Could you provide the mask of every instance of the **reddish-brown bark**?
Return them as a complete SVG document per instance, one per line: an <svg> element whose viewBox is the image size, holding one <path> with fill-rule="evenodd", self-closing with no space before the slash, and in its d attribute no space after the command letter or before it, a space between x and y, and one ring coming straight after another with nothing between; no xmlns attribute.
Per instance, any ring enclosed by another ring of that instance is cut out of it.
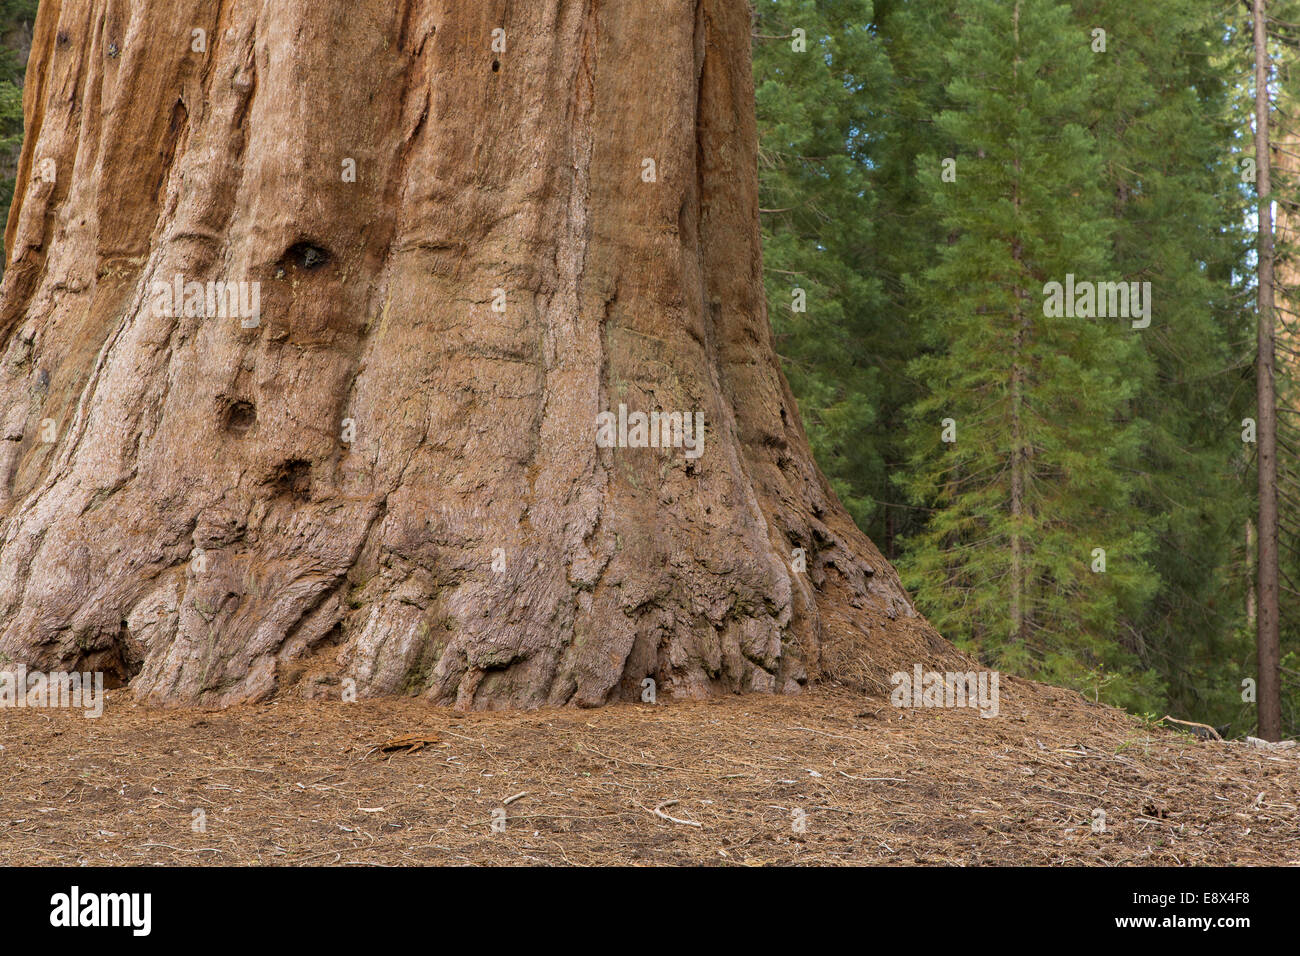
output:
<svg viewBox="0 0 1300 956"><path fill-rule="evenodd" d="M4 432L0 439L0 652L33 666L110 669L148 701L228 704L283 691L332 694L349 677L361 694L410 693L470 707L595 704L638 696L648 676L662 695L791 690L820 675L867 681L951 651L913 610L892 569L851 522L815 466L774 351L762 293L748 7L738 0L508 3L483 0L46 0L36 26L25 101L28 130L11 217L0 323ZM705 451L597 447L595 417L618 407L703 414ZM160 314L155 283L260 282L260 320Z"/></svg>

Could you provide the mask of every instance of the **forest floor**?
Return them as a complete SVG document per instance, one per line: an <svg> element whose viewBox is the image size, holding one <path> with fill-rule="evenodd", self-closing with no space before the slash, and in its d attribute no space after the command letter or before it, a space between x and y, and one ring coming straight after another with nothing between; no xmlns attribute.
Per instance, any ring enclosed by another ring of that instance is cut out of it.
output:
<svg viewBox="0 0 1300 956"><path fill-rule="evenodd" d="M1107 865L1300 864L1300 748L1272 751L1164 730L1056 688L1003 678L1000 716L984 719L974 710L906 710L840 687L821 687L797 697L750 696L707 701L507 713L461 713L408 699L337 702L285 700L221 711L158 710L137 706L127 691L110 692L103 717L88 720L78 711L0 710L0 864L412 865L417 864L785 864ZM383 752L384 743L411 734L431 741L421 749Z"/></svg>

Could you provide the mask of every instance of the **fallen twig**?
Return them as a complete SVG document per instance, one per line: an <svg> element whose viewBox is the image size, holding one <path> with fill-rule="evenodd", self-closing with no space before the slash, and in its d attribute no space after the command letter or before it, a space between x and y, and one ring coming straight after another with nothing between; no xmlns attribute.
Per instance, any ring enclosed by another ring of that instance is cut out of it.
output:
<svg viewBox="0 0 1300 956"><path fill-rule="evenodd" d="M1223 739L1216 729L1206 724L1176 719L1167 715L1161 718L1161 722L1167 721L1186 726L1200 728L1207 732L1210 737L1221 742Z"/></svg>
<svg viewBox="0 0 1300 956"><path fill-rule="evenodd" d="M663 812L664 807L672 806L681 802L677 799L673 799L660 804L652 811L654 815L668 821L679 824L684 825L702 828L702 824L697 822L675 818Z"/></svg>

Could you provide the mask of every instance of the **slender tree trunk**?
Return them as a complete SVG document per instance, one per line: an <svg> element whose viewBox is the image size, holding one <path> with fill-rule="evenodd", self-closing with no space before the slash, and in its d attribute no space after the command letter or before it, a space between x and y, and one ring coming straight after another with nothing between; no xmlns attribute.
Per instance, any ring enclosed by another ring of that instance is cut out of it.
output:
<svg viewBox="0 0 1300 956"><path fill-rule="evenodd" d="M11 252L0 315L0 397L7 415L0 445L0 651L34 666L109 669L149 701L231 703L283 692L413 693L474 708L634 700L648 677L663 695L792 690L823 674L885 688L889 672L952 653L912 608L892 569L853 524L816 468L774 351L762 293L748 6L740 1L450 0L48 0L40 6L25 101L28 134L7 234ZM602 441L598 415L688 411L703 428L703 449L670 429L656 448L634 418ZM260 317L224 312L185 283L260 282ZM185 305L167 303L179 276Z"/></svg>
<svg viewBox="0 0 1300 956"><path fill-rule="evenodd" d="M1023 424L1024 368L1022 362L1022 353L1030 327L1026 306L1027 290L1017 287L1011 390L1012 445L1010 509L1012 526L1011 549L1011 580L1010 623L1012 640L1023 643L1027 636L1027 621L1024 603L1026 595L1026 579L1023 532L1026 486L1025 474L1026 460ZM1020 5L1018 0L1013 7L1013 29L1017 52L1013 67L1013 77L1018 78L1019 56L1018 52ZM1016 178L1014 187L1013 204L1018 218L1021 202L1019 184L1020 164L1018 158L1015 163ZM1018 239L1013 243L1012 256L1019 270L1023 260L1023 249Z"/></svg>
<svg viewBox="0 0 1300 956"><path fill-rule="evenodd" d="M1281 739L1279 629L1279 598L1277 480L1277 438L1274 327L1274 258L1269 136L1270 131L1269 66L1264 0L1253 0L1255 63L1255 141L1257 186L1260 198L1258 216L1258 309L1257 414L1259 519L1257 655L1258 669L1258 734L1265 740Z"/></svg>
<svg viewBox="0 0 1300 956"><path fill-rule="evenodd" d="M1253 519L1247 518L1245 528L1245 532L1247 563L1246 614L1247 626L1254 629L1257 625L1256 566L1256 546L1254 523Z"/></svg>
<svg viewBox="0 0 1300 956"><path fill-rule="evenodd" d="M884 555L891 560L896 557L895 544L895 510L893 506L887 504L884 506L885 530Z"/></svg>
<svg viewBox="0 0 1300 956"><path fill-rule="evenodd" d="M1023 532L1026 487L1025 474L1026 467L1025 444L1023 432L1023 407L1024 375L1021 360L1026 334L1025 322L1020 307L1023 303L1017 290L1018 313L1015 317L1017 326L1013 342L1013 360L1011 390L1011 443L1010 495L1011 535L1011 576L1010 625L1012 639L1019 642L1025 641L1027 628L1025 607L1026 577Z"/></svg>

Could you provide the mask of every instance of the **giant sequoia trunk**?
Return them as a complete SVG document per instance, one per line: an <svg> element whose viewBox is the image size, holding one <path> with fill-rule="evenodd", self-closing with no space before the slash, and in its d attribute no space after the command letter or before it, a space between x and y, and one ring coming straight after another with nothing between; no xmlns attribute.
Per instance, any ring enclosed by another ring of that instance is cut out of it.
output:
<svg viewBox="0 0 1300 956"><path fill-rule="evenodd" d="M795 405L775 357L762 293L748 7L742 0L535 0L43 0L24 99L28 133L9 225L2 315L0 652L33 668L106 669L149 701L227 704L285 691L321 693L352 677L360 694L415 693L464 707L594 704L637 696L649 676L663 695L792 690L821 675L875 683L892 670L950 653L910 605L894 572L849 519L813 463ZM623 405L633 425L625 446L639 444L634 411L689 412L704 422L702 454L670 431L670 447L603 447L596 418ZM203 286L259 282L259 316Z"/></svg>

